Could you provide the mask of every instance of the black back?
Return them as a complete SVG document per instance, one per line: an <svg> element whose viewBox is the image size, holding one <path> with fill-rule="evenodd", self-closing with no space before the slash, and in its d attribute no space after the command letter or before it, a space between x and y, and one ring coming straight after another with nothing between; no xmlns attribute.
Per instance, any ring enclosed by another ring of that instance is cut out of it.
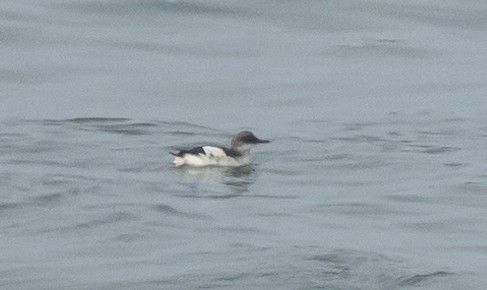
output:
<svg viewBox="0 0 487 290"><path fill-rule="evenodd" d="M205 152L202 147L197 147L187 150L181 150L177 153L173 153L171 152L172 155L180 157L184 157L185 154L193 154L191 155L205 154Z"/></svg>

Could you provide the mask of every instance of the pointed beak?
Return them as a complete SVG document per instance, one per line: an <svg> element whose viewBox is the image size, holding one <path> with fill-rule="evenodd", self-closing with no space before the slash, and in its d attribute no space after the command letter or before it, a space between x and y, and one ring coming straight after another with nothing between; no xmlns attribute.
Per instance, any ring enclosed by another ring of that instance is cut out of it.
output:
<svg viewBox="0 0 487 290"><path fill-rule="evenodd" d="M269 140L257 139L257 142L255 143L269 143L270 141Z"/></svg>

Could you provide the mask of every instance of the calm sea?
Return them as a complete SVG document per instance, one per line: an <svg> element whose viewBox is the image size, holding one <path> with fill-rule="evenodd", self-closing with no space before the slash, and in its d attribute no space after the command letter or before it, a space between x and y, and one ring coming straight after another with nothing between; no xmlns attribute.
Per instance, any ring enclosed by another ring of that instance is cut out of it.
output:
<svg viewBox="0 0 487 290"><path fill-rule="evenodd" d="M487 280L487 1L313 1L49 0L5 0L0 3L0 289L448 289L485 289ZM241 168L173 168L168 151L209 143L227 145L232 135L243 128L273 142L253 148L253 165Z"/></svg>

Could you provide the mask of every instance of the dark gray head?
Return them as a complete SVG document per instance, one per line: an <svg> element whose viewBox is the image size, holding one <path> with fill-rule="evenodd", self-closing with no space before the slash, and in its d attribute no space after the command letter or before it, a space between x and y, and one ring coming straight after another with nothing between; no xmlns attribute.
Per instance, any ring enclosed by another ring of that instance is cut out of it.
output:
<svg viewBox="0 0 487 290"><path fill-rule="evenodd" d="M232 138L231 145L232 148L238 148L244 145L249 145L263 143L269 143L270 141L257 138L252 132L248 131L241 131L236 135Z"/></svg>

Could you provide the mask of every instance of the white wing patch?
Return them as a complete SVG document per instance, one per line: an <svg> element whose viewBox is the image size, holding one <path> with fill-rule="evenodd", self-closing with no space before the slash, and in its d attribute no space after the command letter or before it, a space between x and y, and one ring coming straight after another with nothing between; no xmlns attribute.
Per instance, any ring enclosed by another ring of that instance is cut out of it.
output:
<svg viewBox="0 0 487 290"><path fill-rule="evenodd" d="M210 146L204 146L202 147L208 157L222 158L227 157L226 153L221 148Z"/></svg>
<svg viewBox="0 0 487 290"><path fill-rule="evenodd" d="M210 146L202 146L204 153L194 154L185 154L184 157L176 157L173 162L176 166L189 165L199 167L212 165L223 166L239 166L244 165L250 163L250 159L248 157L236 159L232 157L227 156L224 150L218 147Z"/></svg>

